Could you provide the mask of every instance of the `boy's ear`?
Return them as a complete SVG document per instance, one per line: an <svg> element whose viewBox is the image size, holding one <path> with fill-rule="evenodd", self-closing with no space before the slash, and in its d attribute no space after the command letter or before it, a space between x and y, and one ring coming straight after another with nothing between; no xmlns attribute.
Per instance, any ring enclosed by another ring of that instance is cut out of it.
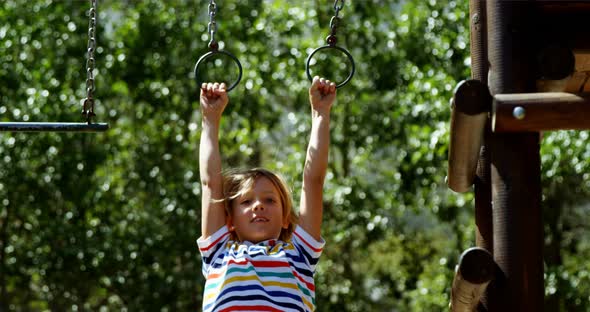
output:
<svg viewBox="0 0 590 312"><path fill-rule="evenodd" d="M284 229L288 229L290 224L290 213L287 213L287 214L284 219L283 222L282 228Z"/></svg>
<svg viewBox="0 0 590 312"><path fill-rule="evenodd" d="M226 218L226 223L227 227L229 230L231 232L235 230L235 227L233 226L233 222L231 218L231 216L227 215Z"/></svg>

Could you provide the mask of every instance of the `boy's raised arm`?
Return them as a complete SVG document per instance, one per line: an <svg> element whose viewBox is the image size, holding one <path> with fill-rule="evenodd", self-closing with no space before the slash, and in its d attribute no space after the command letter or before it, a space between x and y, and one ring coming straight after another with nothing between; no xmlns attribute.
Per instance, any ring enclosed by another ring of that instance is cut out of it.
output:
<svg viewBox="0 0 590 312"><path fill-rule="evenodd" d="M200 104L202 116L202 129L199 148L199 166L201 186L202 190L201 195L202 200L201 209L201 229L203 238L209 237L213 234L225 224L225 216L224 203L220 201L223 197L223 182L220 151L218 138L219 134L219 127L222 113L228 102L228 98L225 84L213 83L203 83L200 93Z"/></svg>
<svg viewBox="0 0 590 312"><path fill-rule="evenodd" d="M309 92L312 115L312 124L310 138L305 161L303 176L303 182L300 203L300 226L317 240L320 240L323 211L323 187L328 165L328 159L330 139L330 114L331 108L336 96L336 89L334 83L322 78L314 77Z"/></svg>

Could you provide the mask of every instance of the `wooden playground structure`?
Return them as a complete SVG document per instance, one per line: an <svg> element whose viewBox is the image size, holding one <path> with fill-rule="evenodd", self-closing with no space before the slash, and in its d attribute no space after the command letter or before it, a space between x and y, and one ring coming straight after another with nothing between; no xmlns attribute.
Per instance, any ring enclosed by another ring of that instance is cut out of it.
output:
<svg viewBox="0 0 590 312"><path fill-rule="evenodd" d="M452 285L450 311L487 311L491 312L524 311L544 311L543 245L544 239L541 203L541 170L540 143L542 131L574 129L579 130L590 129L590 1L524 0L470 0L470 18L472 78L458 85L453 98L449 155L448 186L456 192L475 191L476 246L462 252Z"/></svg>

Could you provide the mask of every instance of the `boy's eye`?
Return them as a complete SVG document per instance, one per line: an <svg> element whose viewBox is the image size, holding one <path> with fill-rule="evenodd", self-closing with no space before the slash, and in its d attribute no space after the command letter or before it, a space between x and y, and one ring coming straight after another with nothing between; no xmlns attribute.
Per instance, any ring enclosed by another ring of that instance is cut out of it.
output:
<svg viewBox="0 0 590 312"><path fill-rule="evenodd" d="M277 201L273 198L267 198L267 202L270 203L274 203Z"/></svg>
<svg viewBox="0 0 590 312"><path fill-rule="evenodd" d="M249 205L252 201L249 199L245 199L241 201L240 204L243 205Z"/></svg>

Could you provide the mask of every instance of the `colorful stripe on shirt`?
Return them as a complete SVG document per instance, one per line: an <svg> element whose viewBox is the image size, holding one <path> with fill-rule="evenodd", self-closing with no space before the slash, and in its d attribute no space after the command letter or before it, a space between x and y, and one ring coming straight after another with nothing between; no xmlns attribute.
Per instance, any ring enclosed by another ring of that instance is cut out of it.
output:
<svg viewBox="0 0 590 312"><path fill-rule="evenodd" d="M197 240L203 260L203 272L207 280L205 287L203 301L203 311L301 311L306 312L315 310L315 289L313 277L316 265L322 252L323 240L318 242L301 228L296 226L292 241L286 242L277 242L271 245L264 242L253 244L247 242L241 243L230 241L228 230L225 226L210 237Z"/></svg>

